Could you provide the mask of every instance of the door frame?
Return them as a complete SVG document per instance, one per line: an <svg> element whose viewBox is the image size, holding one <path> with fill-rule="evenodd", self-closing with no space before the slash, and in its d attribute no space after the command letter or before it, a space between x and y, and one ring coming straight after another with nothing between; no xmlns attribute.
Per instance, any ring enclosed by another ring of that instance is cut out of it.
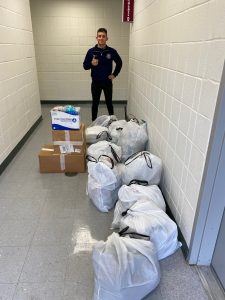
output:
<svg viewBox="0 0 225 300"><path fill-rule="evenodd" d="M203 265L208 266L211 262L218 234L223 214L225 198L219 201L221 195L225 195L225 156L222 152L223 142L225 147L225 67L224 63L222 75L219 89L217 102L213 121L212 128L203 176L195 218L187 261L191 264Z"/></svg>

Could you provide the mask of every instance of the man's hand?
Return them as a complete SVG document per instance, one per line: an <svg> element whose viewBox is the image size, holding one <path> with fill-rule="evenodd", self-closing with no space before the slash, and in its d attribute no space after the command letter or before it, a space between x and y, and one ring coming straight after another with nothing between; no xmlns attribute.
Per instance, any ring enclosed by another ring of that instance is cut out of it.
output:
<svg viewBox="0 0 225 300"><path fill-rule="evenodd" d="M112 74L107 77L111 80L112 80L116 77Z"/></svg>
<svg viewBox="0 0 225 300"><path fill-rule="evenodd" d="M91 63L93 66L97 66L98 64L98 60L94 54L91 62Z"/></svg>

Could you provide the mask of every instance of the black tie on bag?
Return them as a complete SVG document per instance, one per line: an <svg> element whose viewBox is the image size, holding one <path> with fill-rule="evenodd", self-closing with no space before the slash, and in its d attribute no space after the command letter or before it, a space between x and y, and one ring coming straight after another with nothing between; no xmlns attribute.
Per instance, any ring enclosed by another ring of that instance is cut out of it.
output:
<svg viewBox="0 0 225 300"><path fill-rule="evenodd" d="M97 163L98 162L103 162L104 164L104 160L101 160L102 157L106 157L107 158L107 162L108 160L111 164L111 167L109 168L113 169L114 167L114 162L112 158L110 156L102 154L102 155L99 156L97 160L95 157L94 157L90 155L86 155L86 160L88 161Z"/></svg>
<svg viewBox="0 0 225 300"><path fill-rule="evenodd" d="M129 121L133 121L137 123L138 124L139 124L139 120L132 114L128 114L127 119L128 123Z"/></svg>
<svg viewBox="0 0 225 300"><path fill-rule="evenodd" d="M127 233L127 231L129 228L129 226L126 227L120 231L118 232L119 236L124 237L129 236L131 238L138 239L147 240L145 241L150 241L150 237L147 235L140 234L135 232L131 232Z"/></svg>
<svg viewBox="0 0 225 300"><path fill-rule="evenodd" d="M133 179L133 181L132 179L128 185L129 186L133 184L136 184L144 186L148 186L148 181L143 180Z"/></svg>
<svg viewBox="0 0 225 300"><path fill-rule="evenodd" d="M105 131L105 130L101 132L96 136L96 140L100 139L100 137L104 134L106 134L106 140L112 140L112 138L108 131Z"/></svg>
<svg viewBox="0 0 225 300"><path fill-rule="evenodd" d="M110 156L103 154L99 156L98 161L99 162L103 162L104 164L104 160L100 160L105 157L106 159L107 157L107 162L108 160L111 164L111 167L109 168L113 169L114 167L114 161L113 160Z"/></svg>
<svg viewBox="0 0 225 300"><path fill-rule="evenodd" d="M116 162L120 162L120 159L116 152L112 146L113 145L109 145L111 149L111 152L116 161Z"/></svg>
<svg viewBox="0 0 225 300"><path fill-rule="evenodd" d="M114 122L118 120L112 118L111 116L110 119L108 122L108 123L106 127L109 128L109 126Z"/></svg>
<svg viewBox="0 0 225 300"><path fill-rule="evenodd" d="M86 160L92 162L97 162L96 158L90 155L86 155Z"/></svg>
<svg viewBox="0 0 225 300"><path fill-rule="evenodd" d="M133 154L129 157L128 157L124 163L126 165L130 164L130 163L138 158L138 157L143 156L145 159L146 163L149 168L152 168L152 164L150 156L150 153L147 151L140 151L142 152L137 152Z"/></svg>

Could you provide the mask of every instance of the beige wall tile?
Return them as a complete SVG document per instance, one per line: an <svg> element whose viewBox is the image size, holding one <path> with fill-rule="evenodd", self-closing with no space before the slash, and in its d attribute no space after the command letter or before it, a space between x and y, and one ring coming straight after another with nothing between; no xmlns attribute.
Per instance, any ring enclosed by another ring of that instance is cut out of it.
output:
<svg viewBox="0 0 225 300"><path fill-rule="evenodd" d="M131 27L129 52L130 60L129 79L129 95L128 110L132 113L139 115L149 123L149 134L151 138L151 150L158 156L162 155L164 169L162 186L175 217L188 244L190 240L202 177L214 113L225 54L224 12L225 4L223 0L208 1L201 0L180 1L161 1L135 2L135 19ZM143 93L146 99L144 113L142 101Z"/></svg>
<svg viewBox="0 0 225 300"><path fill-rule="evenodd" d="M25 0L18 1L14 0L2 0L0 3L0 53L0 103L1 107L0 118L0 137L1 141L0 154L0 165L6 157L7 157L35 122L41 116L40 105L40 101L36 71L35 54L34 50L29 1Z"/></svg>

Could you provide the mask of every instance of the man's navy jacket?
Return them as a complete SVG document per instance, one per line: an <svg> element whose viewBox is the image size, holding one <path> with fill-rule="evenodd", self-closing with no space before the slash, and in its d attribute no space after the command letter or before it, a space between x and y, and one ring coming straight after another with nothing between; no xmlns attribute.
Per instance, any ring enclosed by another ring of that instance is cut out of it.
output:
<svg viewBox="0 0 225 300"><path fill-rule="evenodd" d="M107 46L103 49L96 46L90 49L89 49L87 53L84 61L83 64L84 69L87 70L91 69L91 74L92 80L97 81L109 80L108 76L112 74L115 76L116 77L119 73L122 67L122 62L121 58L115 49L110 47L106 45ZM96 66L92 66L91 62L94 56L97 60L98 58L98 65ZM113 61L114 61L116 65L113 73L112 72L113 65Z"/></svg>

